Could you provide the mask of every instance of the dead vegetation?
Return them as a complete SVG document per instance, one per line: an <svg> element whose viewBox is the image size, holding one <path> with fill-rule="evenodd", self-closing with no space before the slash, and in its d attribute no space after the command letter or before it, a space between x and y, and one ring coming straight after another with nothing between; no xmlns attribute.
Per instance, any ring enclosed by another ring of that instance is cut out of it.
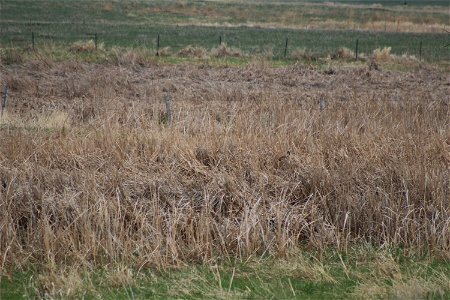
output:
<svg viewBox="0 0 450 300"><path fill-rule="evenodd" d="M207 50L201 47L191 46L193 45L189 45L181 49L177 54L177 56L183 57L198 58L206 58L207 56Z"/></svg>
<svg viewBox="0 0 450 300"><path fill-rule="evenodd" d="M217 48L213 48L211 51L211 56L216 57L239 57L243 56L243 54L239 49L227 46L227 44L225 43L221 43Z"/></svg>
<svg viewBox="0 0 450 300"><path fill-rule="evenodd" d="M344 251L353 243L366 242L379 247L399 247L410 251L447 257L450 249L449 167L450 161L449 106L445 74L427 69L411 73L383 72L366 68L342 69L329 73L302 66L275 68L254 65L244 68L213 68L206 66L153 66L149 68L87 64L72 62L46 64L32 60L20 66L2 67L2 84L7 81L11 90L10 106L0 125L0 267L10 270L33 263L42 263L50 266L83 264L90 265L119 262L138 268L173 265L228 256L244 258L257 254L271 253L282 255L298 245L324 251L332 246ZM166 92L172 96L172 124L161 122ZM124 270L119 272L118 282L131 276ZM321 113L318 102L320 97L325 98L325 108ZM414 283L397 281L407 287Z"/></svg>
<svg viewBox="0 0 450 300"><path fill-rule="evenodd" d="M373 53L373 58L375 61L382 62L390 61L392 58L391 51L391 47L385 47L381 49L378 49L380 48L374 50Z"/></svg>
<svg viewBox="0 0 450 300"><path fill-rule="evenodd" d="M93 52L99 50L103 50L104 48L104 43L101 43L97 45L95 44L94 40L89 40L85 41L77 41L72 44L69 49L70 51L78 53L83 52Z"/></svg>
<svg viewBox="0 0 450 300"><path fill-rule="evenodd" d="M319 56L318 55L311 52L311 51L304 48L298 48L300 49L295 49L291 52L289 56L291 59L302 60L310 61L317 60Z"/></svg>
<svg viewBox="0 0 450 300"><path fill-rule="evenodd" d="M331 57L333 59L339 59L350 60L355 58L355 53L351 50L345 47L341 47L339 50L334 53L333 54Z"/></svg>

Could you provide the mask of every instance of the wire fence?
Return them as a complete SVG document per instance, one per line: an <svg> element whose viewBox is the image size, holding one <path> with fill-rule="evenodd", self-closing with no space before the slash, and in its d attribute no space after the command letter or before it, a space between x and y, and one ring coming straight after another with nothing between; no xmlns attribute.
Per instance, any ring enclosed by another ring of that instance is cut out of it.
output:
<svg viewBox="0 0 450 300"><path fill-rule="evenodd" d="M51 43L69 45L77 41L94 40L96 45L101 43L106 47L117 46L121 47L144 48L155 50L159 48L170 47L171 51L176 52L189 45L210 49L216 47L222 42L249 55L270 55L276 59L292 58L299 54L314 57L334 54L341 48L347 48L352 51L356 59L372 54L375 49L390 47L392 54L413 56L420 60L431 62L450 61L449 33L406 33L384 32L347 31L274 29L245 27L168 26L159 26L116 24L110 25L91 23L45 23L33 22L17 24L5 22L1 28L0 35L0 47L7 47L14 46L37 48L44 44Z"/></svg>

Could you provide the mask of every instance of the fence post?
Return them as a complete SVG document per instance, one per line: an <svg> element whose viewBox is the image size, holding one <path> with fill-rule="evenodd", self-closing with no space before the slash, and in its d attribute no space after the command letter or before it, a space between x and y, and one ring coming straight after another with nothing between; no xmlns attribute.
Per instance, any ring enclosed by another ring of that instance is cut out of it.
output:
<svg viewBox="0 0 450 300"><path fill-rule="evenodd" d="M157 39L157 51L156 56L159 56L160 40L160 35L158 32Z"/></svg>
<svg viewBox="0 0 450 300"><path fill-rule="evenodd" d="M325 106L325 99L324 101L323 96L321 96L319 101L319 105L320 111L321 112L324 110Z"/></svg>
<svg viewBox="0 0 450 300"><path fill-rule="evenodd" d="M171 123L171 117L170 100L171 100L170 95L166 95L165 97L166 111L166 119L168 123Z"/></svg>
<svg viewBox="0 0 450 300"><path fill-rule="evenodd" d="M35 35L33 31L32 34L32 50L35 50Z"/></svg>
<svg viewBox="0 0 450 300"><path fill-rule="evenodd" d="M356 41L355 54L355 58L357 62L358 59L358 51L359 43L359 39L357 39Z"/></svg>
<svg viewBox="0 0 450 300"><path fill-rule="evenodd" d="M286 38L285 47L284 52L284 56L286 59L287 54L288 44L288 38Z"/></svg>
<svg viewBox="0 0 450 300"><path fill-rule="evenodd" d="M5 84L3 93L3 97L1 105L1 114L0 116L3 117L4 109L5 109L7 104L8 90L8 86L9 85Z"/></svg>
<svg viewBox="0 0 450 300"><path fill-rule="evenodd" d="M420 41L419 48L419 61L422 61L422 41Z"/></svg>
<svg viewBox="0 0 450 300"><path fill-rule="evenodd" d="M97 44L98 46L98 37L97 33L94 33L94 40L95 48L96 52L98 48Z"/></svg>
<svg viewBox="0 0 450 300"><path fill-rule="evenodd" d="M222 36L220 36L219 39L219 47L222 43Z"/></svg>

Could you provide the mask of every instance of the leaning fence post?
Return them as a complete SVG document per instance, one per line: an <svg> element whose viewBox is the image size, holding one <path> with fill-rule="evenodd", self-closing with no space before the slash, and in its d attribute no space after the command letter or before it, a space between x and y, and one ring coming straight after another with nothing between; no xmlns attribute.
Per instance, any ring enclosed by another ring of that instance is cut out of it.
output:
<svg viewBox="0 0 450 300"><path fill-rule="evenodd" d="M171 100L170 95L166 95L165 97L166 111L166 117L167 123L171 123L171 117L170 100Z"/></svg>
<svg viewBox="0 0 450 300"><path fill-rule="evenodd" d="M358 53L359 39L356 40L355 53L355 58L357 62L358 59Z"/></svg>
<svg viewBox="0 0 450 300"><path fill-rule="evenodd" d="M419 61L422 61L422 41L420 41L419 48Z"/></svg>
<svg viewBox="0 0 450 300"><path fill-rule="evenodd" d="M9 85L5 84L3 93L3 97L1 105L1 117L3 117L3 114L7 104L8 90L8 86Z"/></svg>
<svg viewBox="0 0 450 300"><path fill-rule="evenodd" d="M284 57L288 56L287 55L288 43L288 38L286 38L285 46L284 53Z"/></svg>
<svg viewBox="0 0 450 300"><path fill-rule="evenodd" d="M32 50L35 50L35 35L33 31L32 34Z"/></svg>

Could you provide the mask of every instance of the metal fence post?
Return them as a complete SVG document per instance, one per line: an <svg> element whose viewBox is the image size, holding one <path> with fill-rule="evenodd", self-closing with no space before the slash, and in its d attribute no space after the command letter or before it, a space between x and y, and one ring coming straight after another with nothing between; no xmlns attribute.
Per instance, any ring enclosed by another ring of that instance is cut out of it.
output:
<svg viewBox="0 0 450 300"><path fill-rule="evenodd" d="M157 37L157 51L156 56L159 56L160 40L160 34L158 34Z"/></svg>
<svg viewBox="0 0 450 300"><path fill-rule="evenodd" d="M35 35L33 31L32 34L32 50L35 50Z"/></svg>
<svg viewBox="0 0 450 300"><path fill-rule="evenodd" d="M419 48L419 61L422 61L422 41L420 41Z"/></svg>
<svg viewBox="0 0 450 300"><path fill-rule="evenodd" d="M98 46L98 37L97 33L94 33L94 39L95 49L97 52Z"/></svg>
<svg viewBox="0 0 450 300"><path fill-rule="evenodd" d="M357 62L358 59L358 51L359 43L359 39L357 39L356 41L355 54L355 58Z"/></svg>
<svg viewBox="0 0 450 300"><path fill-rule="evenodd" d="M288 44L288 38L286 38L285 47L284 52L284 56L286 59L287 54Z"/></svg>

